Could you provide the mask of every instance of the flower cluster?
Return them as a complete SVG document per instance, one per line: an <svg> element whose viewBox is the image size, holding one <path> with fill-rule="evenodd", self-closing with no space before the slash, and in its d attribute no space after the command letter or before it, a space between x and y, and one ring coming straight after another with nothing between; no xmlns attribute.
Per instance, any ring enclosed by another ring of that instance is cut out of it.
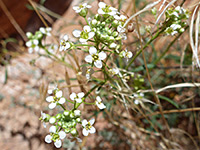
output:
<svg viewBox="0 0 200 150"><path fill-rule="evenodd" d="M76 94L75 92L71 93L69 97L70 97L71 101L65 98L64 99L63 93L61 90L56 87L52 90L48 90L48 94L51 96L47 96L46 101L50 102L49 107L51 109L55 108L56 106L60 106L64 110L54 116L51 116L41 111L41 115L40 119L42 123L43 121L43 125L46 129L47 125L45 124L48 123L52 125L49 129L50 134L48 134L45 138L45 142L49 143L54 142L55 147L59 148L63 145L61 140L65 138L68 134L70 134L69 138L73 140L74 139L80 142L82 141L79 137L78 139L79 134L77 129L77 125L80 124L83 128L82 132L84 136L88 136L89 132L91 134L96 132L96 130L92 125L94 124L95 120L93 117L88 123L86 119L82 120L81 117L81 112L78 108L78 106L84 102L84 98L85 94L82 92ZM97 95L94 105L98 106L99 109L105 109L106 107L102 102L101 98ZM70 110L65 110L64 105L67 101L73 104L74 104L74 108Z"/></svg>
<svg viewBox="0 0 200 150"><path fill-rule="evenodd" d="M91 17L89 21L87 21L87 25L84 26L82 31L80 30L74 30L73 33L74 37L78 38L80 43L84 44L88 44L88 42L93 43L99 43L92 46L91 45L88 49L89 55L85 56L85 61L91 65L91 67L90 68L94 66L100 69L104 66L104 61L106 60L107 56L107 52L111 52L127 59L127 60L132 57L132 53L126 49L124 50L122 49L123 41L126 37L126 28L122 27L127 19L127 17L121 14L117 10L117 9L112 7L108 5L103 2L99 2L98 7L99 5L98 13L92 19ZM77 13L82 16L87 20L86 15L81 15L80 12L87 12L90 7L88 4L84 3L84 4L78 6L74 6L73 8L76 12ZM87 74L87 78L89 79L90 75L89 71Z"/></svg>
<svg viewBox="0 0 200 150"><path fill-rule="evenodd" d="M38 52L39 50L42 46L42 40L44 36L51 36L51 30L53 30L49 27L46 28L42 27L38 30L40 31L36 31L34 36L31 32L27 32L26 34L29 40L29 41L26 42L26 45L28 48L29 53L33 53L33 51L34 51Z"/></svg>
<svg viewBox="0 0 200 150"><path fill-rule="evenodd" d="M179 6L178 5L175 9L171 8L170 8L164 13L166 14L167 28L165 29L165 33L168 35L175 35L175 34L184 32L184 28L187 24L184 20L189 18L189 12L183 8Z"/></svg>

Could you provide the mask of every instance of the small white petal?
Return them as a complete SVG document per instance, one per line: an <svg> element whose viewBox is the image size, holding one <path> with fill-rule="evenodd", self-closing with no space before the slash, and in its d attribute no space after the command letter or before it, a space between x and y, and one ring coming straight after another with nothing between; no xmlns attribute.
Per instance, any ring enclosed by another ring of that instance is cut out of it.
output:
<svg viewBox="0 0 200 150"><path fill-rule="evenodd" d="M85 61L89 63L92 63L93 59L94 58L90 55L88 55L85 57Z"/></svg>
<svg viewBox="0 0 200 150"><path fill-rule="evenodd" d="M84 44L85 42L86 44L88 39L86 39L80 38L79 41Z"/></svg>
<svg viewBox="0 0 200 150"><path fill-rule="evenodd" d="M73 33L73 36L77 38L80 37L81 33L81 31L79 30L73 30L72 35Z"/></svg>
<svg viewBox="0 0 200 150"><path fill-rule="evenodd" d="M96 132L96 129L93 127L92 126L89 130L89 134L90 133L92 134Z"/></svg>
<svg viewBox="0 0 200 150"><path fill-rule="evenodd" d="M133 53L129 51L128 54L128 58L131 58L133 54L131 54Z"/></svg>
<svg viewBox="0 0 200 150"><path fill-rule="evenodd" d="M106 57L107 56L106 53L102 52L101 52L97 55L99 55L99 59L102 60L104 60Z"/></svg>
<svg viewBox="0 0 200 150"><path fill-rule="evenodd" d="M103 2L99 2L98 6L101 8L105 8L106 6L107 5Z"/></svg>
<svg viewBox="0 0 200 150"><path fill-rule="evenodd" d="M57 91L59 92L56 92L55 96L58 98L62 97L62 91Z"/></svg>
<svg viewBox="0 0 200 150"><path fill-rule="evenodd" d="M65 102L65 98L63 97L59 99L61 100L58 101L59 104L64 104Z"/></svg>
<svg viewBox="0 0 200 150"><path fill-rule="evenodd" d="M100 7L98 10L98 14L105 14L105 13Z"/></svg>
<svg viewBox="0 0 200 150"><path fill-rule="evenodd" d="M54 101L54 100L53 96L48 96L46 99L47 102L51 102Z"/></svg>
<svg viewBox="0 0 200 150"><path fill-rule="evenodd" d="M90 32L91 30L90 26L87 25L83 27L83 30L86 32Z"/></svg>
<svg viewBox="0 0 200 150"><path fill-rule="evenodd" d="M95 121L95 119L93 118L89 121L91 126L92 125L93 125Z"/></svg>
<svg viewBox="0 0 200 150"><path fill-rule="evenodd" d="M52 133L56 133L56 126L52 126L49 128L49 132Z"/></svg>
<svg viewBox="0 0 200 150"><path fill-rule="evenodd" d="M94 37L95 33L96 32L90 32L88 35L88 39L90 39Z"/></svg>
<svg viewBox="0 0 200 150"><path fill-rule="evenodd" d="M97 53L97 49L94 47L90 47L89 52L91 55L96 54Z"/></svg>
<svg viewBox="0 0 200 150"><path fill-rule="evenodd" d="M79 110L75 110L74 113L75 116L80 116L81 115L81 111Z"/></svg>
<svg viewBox="0 0 200 150"><path fill-rule="evenodd" d="M42 27L38 30L44 34L46 34L46 31L44 27Z"/></svg>
<svg viewBox="0 0 200 150"><path fill-rule="evenodd" d="M82 132L84 136L88 136L89 132L84 128L82 131Z"/></svg>
<svg viewBox="0 0 200 150"><path fill-rule="evenodd" d="M92 6L91 5L87 5L86 8L92 8Z"/></svg>
<svg viewBox="0 0 200 150"><path fill-rule="evenodd" d="M100 102L102 101L99 95L98 97L97 95L96 99L99 103Z"/></svg>
<svg viewBox="0 0 200 150"><path fill-rule="evenodd" d="M34 49L37 53L39 50L39 46L35 46Z"/></svg>
<svg viewBox="0 0 200 150"><path fill-rule="evenodd" d="M68 41L69 38L68 35L64 35L63 38L65 41Z"/></svg>
<svg viewBox="0 0 200 150"><path fill-rule="evenodd" d="M82 92L80 93L78 93L78 97L81 98L83 98L85 94Z"/></svg>
<svg viewBox="0 0 200 150"><path fill-rule="evenodd" d="M45 122L43 122L43 127L46 128L47 126Z"/></svg>
<svg viewBox="0 0 200 150"><path fill-rule="evenodd" d="M49 123L54 124L56 121L57 120L53 117L52 116L49 120Z"/></svg>
<svg viewBox="0 0 200 150"><path fill-rule="evenodd" d="M75 11L79 9L79 6L73 6L73 10L75 10Z"/></svg>
<svg viewBox="0 0 200 150"><path fill-rule="evenodd" d="M49 105L49 109L52 109L56 107L56 103L50 103Z"/></svg>
<svg viewBox="0 0 200 150"><path fill-rule="evenodd" d="M70 94L70 98L71 100L75 100L76 94L73 92L74 93Z"/></svg>
<svg viewBox="0 0 200 150"><path fill-rule="evenodd" d="M102 62L99 60L98 60L94 62L94 65L98 68L102 68Z"/></svg>
<svg viewBox="0 0 200 150"><path fill-rule="evenodd" d="M33 48L29 48L28 51L30 54L33 53Z"/></svg>
<svg viewBox="0 0 200 150"><path fill-rule="evenodd" d="M48 90L47 92L48 94L52 94L53 92L53 90Z"/></svg>
<svg viewBox="0 0 200 150"><path fill-rule="evenodd" d="M38 45L39 43L39 41L35 39L34 41L33 39L33 44Z"/></svg>
<svg viewBox="0 0 200 150"><path fill-rule="evenodd" d="M57 134L59 134L60 139L64 139L66 137L66 133L63 131L61 131Z"/></svg>
<svg viewBox="0 0 200 150"><path fill-rule="evenodd" d="M82 122L82 126L85 127L88 123L86 119L85 118Z"/></svg>
<svg viewBox="0 0 200 150"><path fill-rule="evenodd" d="M56 142L54 142L54 144L56 148L60 148L62 145L62 144L61 140L56 140Z"/></svg>
<svg viewBox="0 0 200 150"><path fill-rule="evenodd" d="M74 100L78 103L81 103L82 101L82 99L81 98Z"/></svg>
<svg viewBox="0 0 200 150"><path fill-rule="evenodd" d="M32 45L32 43L33 42L30 41L26 42L26 46L29 47L33 46Z"/></svg>
<svg viewBox="0 0 200 150"><path fill-rule="evenodd" d="M45 142L47 143L51 143L52 141L52 136L51 135L47 135L45 138Z"/></svg>

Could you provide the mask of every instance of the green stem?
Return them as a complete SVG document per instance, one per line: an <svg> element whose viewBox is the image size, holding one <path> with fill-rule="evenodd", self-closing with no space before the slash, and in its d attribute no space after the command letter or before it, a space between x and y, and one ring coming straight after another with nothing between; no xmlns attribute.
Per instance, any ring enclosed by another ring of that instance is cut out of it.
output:
<svg viewBox="0 0 200 150"><path fill-rule="evenodd" d="M163 29L156 33L144 46L144 47L137 52L135 56L134 54L134 56L126 67L125 69L127 70L137 57L138 56L139 56L144 49L153 41L166 29L164 27Z"/></svg>
<svg viewBox="0 0 200 150"><path fill-rule="evenodd" d="M63 107L65 106L62 106L60 103L59 105L65 110L67 110Z"/></svg>

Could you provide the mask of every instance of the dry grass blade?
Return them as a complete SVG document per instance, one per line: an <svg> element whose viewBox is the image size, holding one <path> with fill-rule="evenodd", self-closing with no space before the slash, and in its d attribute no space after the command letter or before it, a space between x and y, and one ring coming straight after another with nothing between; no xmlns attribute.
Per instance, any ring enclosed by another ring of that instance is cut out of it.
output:
<svg viewBox="0 0 200 150"><path fill-rule="evenodd" d="M173 3L177 1L178 0L174 0L172 1L168 4L167 5L164 9L160 14L157 19L155 23L156 26L158 22L165 12L169 6L173 4Z"/></svg>
<svg viewBox="0 0 200 150"><path fill-rule="evenodd" d="M24 32L21 28L16 21L7 8L2 0L0 0L0 6L10 21L17 31L19 33L25 42L27 39L27 38Z"/></svg>
<svg viewBox="0 0 200 150"><path fill-rule="evenodd" d="M149 10L151 8L158 4L161 0L159 0L157 1L152 3L147 5L147 6L133 15L128 19L126 21L123 27L126 27L129 22L135 17L144 12Z"/></svg>
<svg viewBox="0 0 200 150"><path fill-rule="evenodd" d="M200 67L200 63L198 57L198 50L196 48L196 44L197 46L198 47L197 43L198 44L198 42L197 42L198 40L197 38L197 41L194 42L196 42L194 45L193 34L193 28L195 17L195 15L199 7L199 5L197 5L194 10L192 16L190 26L189 37L190 35L190 44L192 49L194 60L195 58L195 63L193 62L195 65L197 62L198 67ZM196 29L196 30L197 33L198 31L197 30L199 30L200 29ZM195 34L195 39L196 37L196 36ZM199 12L198 15L199 17ZM198 38L198 34L197 36ZM196 23L197 25L197 22Z"/></svg>
<svg viewBox="0 0 200 150"><path fill-rule="evenodd" d="M189 87L200 87L200 83L179 83L181 84L170 85L154 91L157 93L159 93L168 89L174 88ZM142 93L152 92L152 90L140 90L137 92L144 92Z"/></svg>

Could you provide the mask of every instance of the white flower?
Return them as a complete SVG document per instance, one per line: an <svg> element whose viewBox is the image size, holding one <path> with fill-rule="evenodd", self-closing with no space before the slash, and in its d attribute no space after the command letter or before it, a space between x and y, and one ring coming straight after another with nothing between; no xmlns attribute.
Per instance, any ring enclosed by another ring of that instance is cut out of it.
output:
<svg viewBox="0 0 200 150"><path fill-rule="evenodd" d="M126 28L122 27L124 26L119 25L117 28L117 31L120 33L125 33L126 32Z"/></svg>
<svg viewBox="0 0 200 150"><path fill-rule="evenodd" d="M77 117L81 116L81 111L79 110L74 110L74 115Z"/></svg>
<svg viewBox="0 0 200 150"><path fill-rule="evenodd" d="M133 94L133 95L135 99L134 103L137 105L139 104L140 100L144 97L144 93L137 93Z"/></svg>
<svg viewBox="0 0 200 150"><path fill-rule="evenodd" d="M91 134L96 132L96 130L92 125L94 124L95 120L94 118L92 119L88 122L87 121L85 118L82 122L83 129L82 132L84 136L88 136L89 132Z"/></svg>
<svg viewBox="0 0 200 150"><path fill-rule="evenodd" d="M98 96L96 98L96 105L97 105L99 109L105 109L106 107L102 102L101 98Z"/></svg>
<svg viewBox="0 0 200 150"><path fill-rule="evenodd" d="M115 43L111 43L109 47L112 49L117 47L117 44Z"/></svg>
<svg viewBox="0 0 200 150"><path fill-rule="evenodd" d="M127 49L123 51L122 54L123 57L129 59L131 58L133 54L131 53L133 52L127 51Z"/></svg>
<svg viewBox="0 0 200 150"><path fill-rule="evenodd" d="M77 103L81 103L82 101L83 96L84 98L84 93L82 92L77 94L73 92L70 96L70 99L77 102Z"/></svg>
<svg viewBox="0 0 200 150"><path fill-rule="evenodd" d="M94 47L90 47L89 51L90 55L88 55L85 57L85 61L89 63L93 63L94 61L94 65L98 68L102 68L102 59L103 61L106 57L106 53L103 52L97 53L97 49Z"/></svg>
<svg viewBox="0 0 200 150"><path fill-rule="evenodd" d="M66 137L66 133L63 131L61 131L57 133L56 134L55 127L54 129L55 126L51 126L54 128L52 128L55 132L54 132L53 133L51 129L50 133L51 131L52 134L46 136L45 138L45 142L48 143L52 143L50 142L54 141L54 144L56 148L60 148L62 145L62 141L60 141Z"/></svg>
<svg viewBox="0 0 200 150"><path fill-rule="evenodd" d="M58 47L59 46L55 44L51 44L48 48L48 51L51 53L55 54L56 50L57 52Z"/></svg>
<svg viewBox="0 0 200 150"><path fill-rule="evenodd" d="M68 40L69 39L68 35L64 35L60 42L60 46L59 50L61 51L65 51L71 47L70 41L69 43Z"/></svg>
<svg viewBox="0 0 200 150"><path fill-rule="evenodd" d="M127 18L127 17L123 15L117 16L119 15L114 15L114 17L117 21L118 20L122 22L125 22Z"/></svg>
<svg viewBox="0 0 200 150"><path fill-rule="evenodd" d="M43 32L41 33L48 36L52 36L51 35L52 28L48 27L46 28L42 27L38 30L41 32Z"/></svg>
<svg viewBox="0 0 200 150"><path fill-rule="evenodd" d="M37 53L39 50L39 41L36 39L32 40L28 40L30 41L26 42L26 46L28 47L28 51L29 53L33 53L34 49Z"/></svg>
<svg viewBox="0 0 200 150"><path fill-rule="evenodd" d="M83 27L83 31L82 32L79 30L75 30L71 33L77 38L81 37L80 38L79 41L82 43L86 43L89 39L93 38L95 34L96 33L92 31L90 27L90 26L87 25Z"/></svg>
<svg viewBox="0 0 200 150"><path fill-rule="evenodd" d="M103 2L99 2L98 7L99 5L98 13L103 15L106 14L113 16L116 15L117 11L117 9L107 5Z"/></svg>
<svg viewBox="0 0 200 150"><path fill-rule="evenodd" d="M44 121L47 117L47 115L41 111L41 117L43 124L43 125L45 129L47 127L45 122Z"/></svg>
<svg viewBox="0 0 200 150"><path fill-rule="evenodd" d="M66 101L64 97L62 97L62 91L58 90L57 90L55 94L55 96L48 96L46 99L46 101L50 103L49 106L50 110L51 109L55 108L57 104L61 104L61 105L65 103L65 101Z"/></svg>
<svg viewBox="0 0 200 150"><path fill-rule="evenodd" d="M82 9L91 8L91 6L86 3L84 3L78 6L73 6L73 10L74 9L76 13L80 13Z"/></svg>
<svg viewBox="0 0 200 150"><path fill-rule="evenodd" d="M119 74L119 69L117 68L112 68L114 69L110 69L109 72L113 75Z"/></svg>

